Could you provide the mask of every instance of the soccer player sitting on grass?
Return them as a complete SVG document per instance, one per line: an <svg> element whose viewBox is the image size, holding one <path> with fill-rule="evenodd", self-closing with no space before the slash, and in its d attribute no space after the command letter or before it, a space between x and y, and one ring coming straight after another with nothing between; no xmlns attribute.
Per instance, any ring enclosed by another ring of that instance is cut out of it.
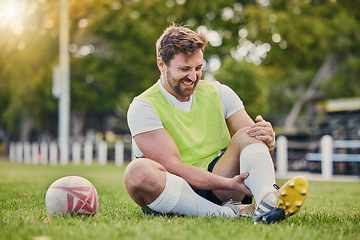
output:
<svg viewBox="0 0 360 240"><path fill-rule="evenodd" d="M156 43L157 65L160 71L160 78L155 84L133 100L128 111L128 123L133 139L133 145L137 159L131 162L126 169L124 179L127 190L132 199L147 213L175 214L195 216L219 216L232 217L253 216L253 222L275 223L282 220L298 211L303 204L307 193L307 181L301 177L292 178L280 189L276 186L274 168L271 156L275 146L275 136L271 124L258 115L253 122L245 110L243 103L233 90L223 84L201 80L204 48L207 42L204 35L195 33L190 28L173 25L165 30ZM253 195L256 204L251 204Z"/></svg>

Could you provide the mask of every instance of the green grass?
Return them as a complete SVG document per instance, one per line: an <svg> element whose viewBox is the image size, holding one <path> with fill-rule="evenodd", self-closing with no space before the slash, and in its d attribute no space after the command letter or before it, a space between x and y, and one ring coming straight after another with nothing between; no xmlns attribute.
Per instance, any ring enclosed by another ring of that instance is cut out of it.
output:
<svg viewBox="0 0 360 240"><path fill-rule="evenodd" d="M141 240L152 239L187 239L205 240L218 239L288 239L327 239L360 239L360 183L318 182L309 182L309 193L304 205L300 212L282 222L271 225L252 225L252 218L235 219L215 218L165 217L145 216L128 195L124 186L123 177L125 166L117 167L111 164L104 166L95 165L91 166L78 165L54 166L11 164L3 160L0 164L0 239L34 239L45 236L49 239L98 239L102 240L113 239L137 239ZM76 175L84 177L91 181L98 191L100 203L98 213L93 217L70 216L62 217L51 216L49 220L45 205L45 194L50 184L59 178L67 175ZM286 180L278 180L278 184L282 185Z"/></svg>

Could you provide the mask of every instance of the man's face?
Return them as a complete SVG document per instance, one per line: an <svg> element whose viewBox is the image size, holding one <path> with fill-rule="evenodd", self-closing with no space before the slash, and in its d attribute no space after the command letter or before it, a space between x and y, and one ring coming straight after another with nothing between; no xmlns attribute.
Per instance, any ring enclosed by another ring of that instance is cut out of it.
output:
<svg viewBox="0 0 360 240"><path fill-rule="evenodd" d="M175 55L168 65L165 65L162 74L162 83L166 90L174 96L181 102L187 101L192 94L202 74L203 57L203 53L200 49L198 52L190 56L186 56L185 54L181 53Z"/></svg>

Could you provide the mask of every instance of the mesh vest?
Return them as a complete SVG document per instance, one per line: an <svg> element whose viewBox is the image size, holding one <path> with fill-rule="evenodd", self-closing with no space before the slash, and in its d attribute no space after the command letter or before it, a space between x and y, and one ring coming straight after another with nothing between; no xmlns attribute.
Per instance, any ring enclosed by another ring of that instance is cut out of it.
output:
<svg viewBox="0 0 360 240"><path fill-rule="evenodd" d="M219 96L215 87L209 82L200 80L193 94L193 100L192 111L187 112L177 108L170 103L162 92L157 83L140 95L139 97L147 101L161 118L164 128L168 131L173 138L181 155L181 160L183 163L190 164L207 170L208 165L213 159L217 157L218 151L228 146L230 141L230 137L224 117Z"/></svg>

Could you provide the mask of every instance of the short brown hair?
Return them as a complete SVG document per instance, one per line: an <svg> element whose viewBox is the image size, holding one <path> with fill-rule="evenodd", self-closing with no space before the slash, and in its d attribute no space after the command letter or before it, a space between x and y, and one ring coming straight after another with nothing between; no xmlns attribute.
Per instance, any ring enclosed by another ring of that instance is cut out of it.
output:
<svg viewBox="0 0 360 240"><path fill-rule="evenodd" d="M183 26L178 26L173 23L172 25L165 29L164 33L161 36L156 43L156 49L157 57L160 58L168 65L170 61L175 55L179 53L183 53L189 56L196 53L199 49L203 51L207 42L206 38L203 34L199 34L188 28Z"/></svg>

